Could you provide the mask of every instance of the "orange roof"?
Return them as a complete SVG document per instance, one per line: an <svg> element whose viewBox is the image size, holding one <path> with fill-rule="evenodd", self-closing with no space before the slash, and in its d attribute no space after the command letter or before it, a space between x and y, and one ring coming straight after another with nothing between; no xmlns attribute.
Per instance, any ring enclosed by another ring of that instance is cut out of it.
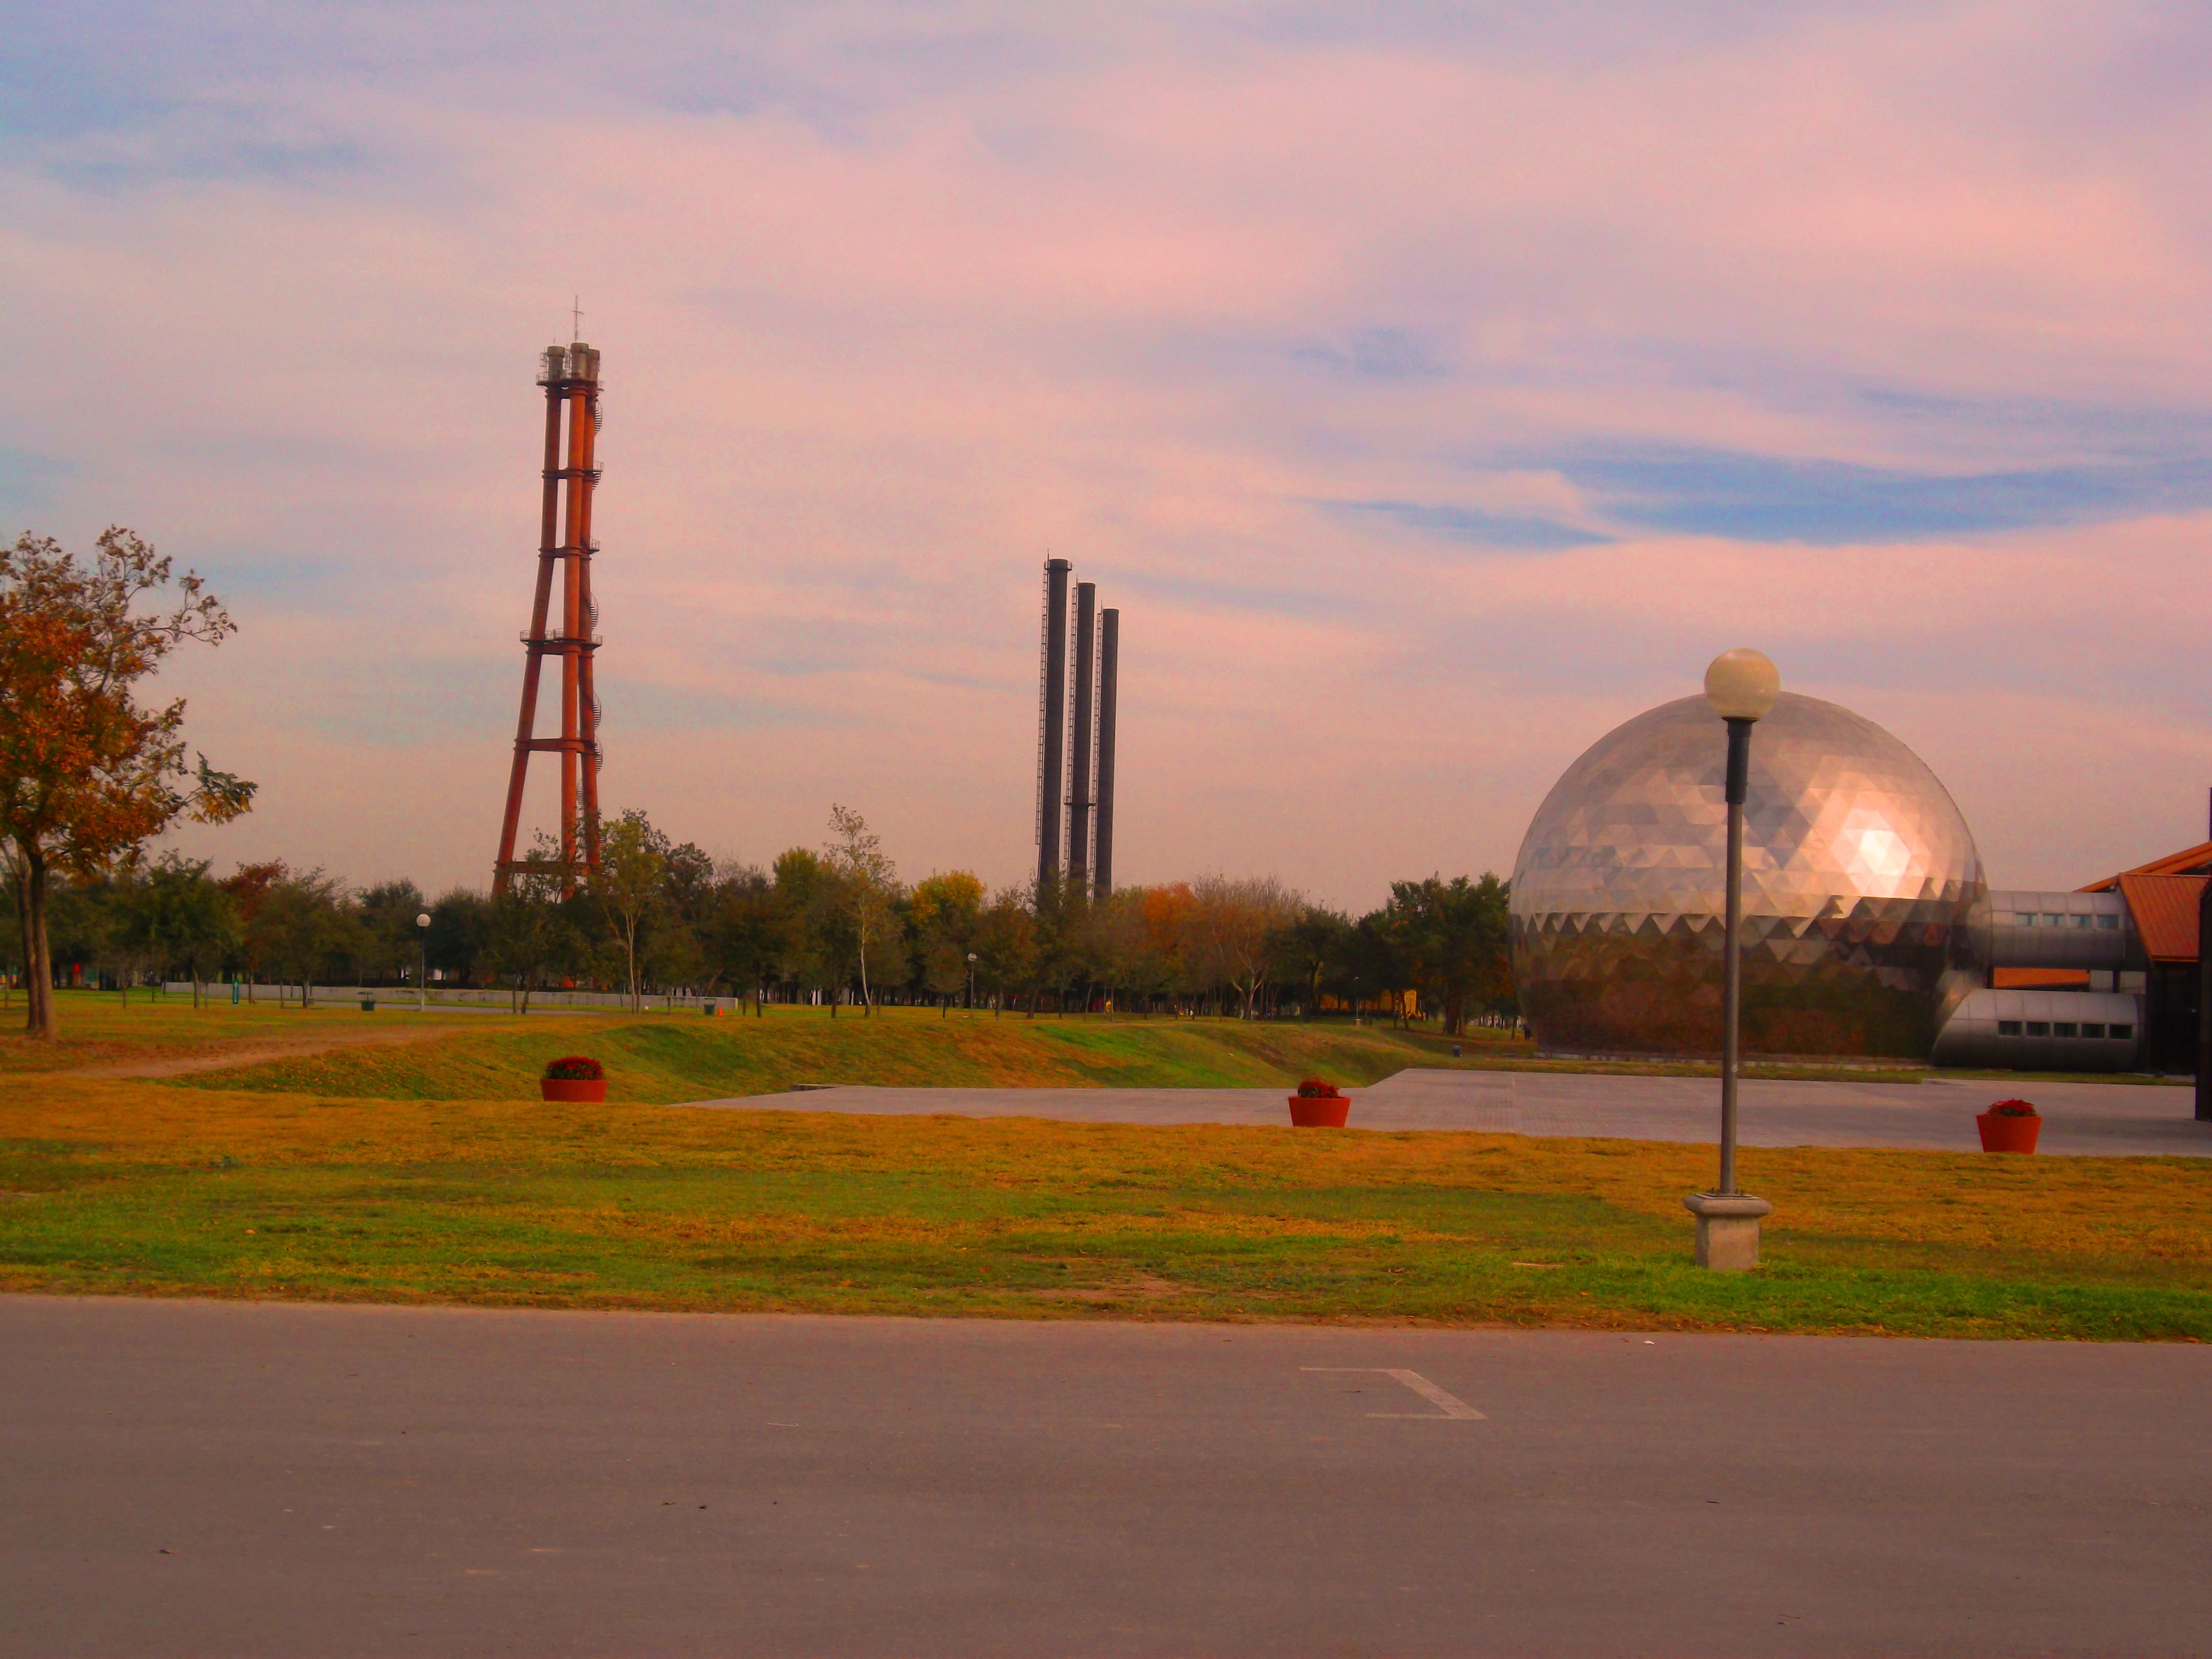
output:
<svg viewBox="0 0 2212 1659"><path fill-rule="evenodd" d="M2127 873L2116 878L2151 962L2197 962L2199 953L2199 907L2209 878L2200 875Z"/></svg>
<svg viewBox="0 0 2212 1659"><path fill-rule="evenodd" d="M2089 982L2089 971L2085 969L2021 967L2001 967L1992 969L1991 989L2023 989L2072 987L2087 988Z"/></svg>
<svg viewBox="0 0 2212 1659"><path fill-rule="evenodd" d="M2204 875L2212 872L2212 842L2209 842L2087 885L2076 890L2083 892L2109 891L2120 885L2125 876L2150 876Z"/></svg>

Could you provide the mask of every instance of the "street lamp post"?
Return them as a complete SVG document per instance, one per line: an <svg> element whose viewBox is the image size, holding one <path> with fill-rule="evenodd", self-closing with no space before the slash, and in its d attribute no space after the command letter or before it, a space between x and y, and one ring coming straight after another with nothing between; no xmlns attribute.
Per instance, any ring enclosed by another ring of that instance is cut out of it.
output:
<svg viewBox="0 0 2212 1659"><path fill-rule="evenodd" d="M978 956L977 952L970 951L966 956L969 979L967 1005L967 1011L972 1018L975 988L975 975Z"/></svg>
<svg viewBox="0 0 2212 1659"><path fill-rule="evenodd" d="M1722 653L1708 668L1705 682L1708 701L1727 729L1723 1002L1721 1085L1720 1178L1717 1191L1686 1197L1685 1204L1697 1218L1697 1260L1700 1266L1720 1270L1744 1270L1759 1265L1759 1219L1771 1212L1771 1203L1737 1189L1736 1154L1741 965L1741 947L1744 819L1753 726L1771 710L1780 690L1778 672L1770 659L1755 650L1741 648Z"/></svg>
<svg viewBox="0 0 2212 1659"><path fill-rule="evenodd" d="M418 1012L427 1012L427 931L432 922L428 913L418 913L416 921L418 931Z"/></svg>

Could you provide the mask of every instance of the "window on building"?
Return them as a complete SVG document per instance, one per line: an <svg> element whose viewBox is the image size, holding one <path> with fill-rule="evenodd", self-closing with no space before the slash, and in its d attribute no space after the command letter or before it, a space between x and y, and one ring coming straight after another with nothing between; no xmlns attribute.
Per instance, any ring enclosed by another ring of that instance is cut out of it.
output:
<svg viewBox="0 0 2212 1659"><path fill-rule="evenodd" d="M2033 927L2037 921L2034 913L2020 913L2012 918L2013 925L2022 927Z"/></svg>
<svg viewBox="0 0 2212 1659"><path fill-rule="evenodd" d="M2120 919L2116 914L2102 913L2096 917L2097 927L2102 930L2112 931L2118 929Z"/></svg>
<svg viewBox="0 0 2212 1659"><path fill-rule="evenodd" d="M2027 1021L2026 1035L2030 1037L2048 1037L2051 1034L2051 1026L2048 1021Z"/></svg>
<svg viewBox="0 0 2212 1659"><path fill-rule="evenodd" d="M2132 1024L2113 1024L2109 1026L2109 1036L2115 1040L2132 1040L2134 1036Z"/></svg>
<svg viewBox="0 0 2212 1659"><path fill-rule="evenodd" d="M2079 1027L2076 1022L2057 1022L2052 1028L2052 1036L2063 1038L2072 1038L2079 1035Z"/></svg>
<svg viewBox="0 0 2212 1659"><path fill-rule="evenodd" d="M2063 925L2064 919L2062 915L2051 913L2043 913L2041 919L2041 926L2057 927Z"/></svg>
<svg viewBox="0 0 2212 1659"><path fill-rule="evenodd" d="M2094 919L2092 915L2086 914L2077 914L2071 916L2069 924L2077 928L2086 929L2093 927Z"/></svg>
<svg viewBox="0 0 2212 1659"><path fill-rule="evenodd" d="M2081 1027L2082 1037L2094 1039L2103 1039L2106 1036L2106 1025L2100 1023L2084 1023Z"/></svg>
<svg viewBox="0 0 2212 1659"><path fill-rule="evenodd" d="M1998 1036L2017 1037L2022 1034L2022 1023L2018 1020L2000 1020L1997 1024Z"/></svg>

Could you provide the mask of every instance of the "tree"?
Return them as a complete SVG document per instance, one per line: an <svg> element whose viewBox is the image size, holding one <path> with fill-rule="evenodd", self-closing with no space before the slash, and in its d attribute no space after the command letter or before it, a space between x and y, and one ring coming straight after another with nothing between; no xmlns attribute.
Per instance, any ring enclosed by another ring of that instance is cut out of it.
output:
<svg viewBox="0 0 2212 1659"><path fill-rule="evenodd" d="M823 989L832 1018L836 1018L836 993L848 982L852 958L851 939L837 880L823 860L805 848L792 848L778 856L773 866L775 890L792 931L789 951L782 965L798 981Z"/></svg>
<svg viewBox="0 0 2212 1659"><path fill-rule="evenodd" d="M660 900L662 881L667 867L667 838L653 829L642 811L633 808L602 829L599 867L589 875L589 885L623 952L632 1012L640 1009L639 943L641 928Z"/></svg>
<svg viewBox="0 0 2212 1659"><path fill-rule="evenodd" d="M358 912L362 931L363 963L382 979L404 979L417 965L420 928L416 919L426 908L421 889L410 879L397 878L375 884L359 894Z"/></svg>
<svg viewBox="0 0 2212 1659"><path fill-rule="evenodd" d="M704 982L709 975L707 957L697 930L664 903L654 914L643 956L645 968L653 982L672 1009L677 991Z"/></svg>
<svg viewBox="0 0 2212 1659"><path fill-rule="evenodd" d="M830 817L834 838L823 844L823 862L836 883L838 902L850 933L866 1012L872 1017L875 1008L868 963L871 949L877 952L878 969L890 971L896 948L892 904L897 895L895 866L880 850L880 840L858 812L833 803Z"/></svg>
<svg viewBox="0 0 2212 1659"><path fill-rule="evenodd" d="M1346 948L1353 925L1346 916L1322 906L1308 904L1277 934L1277 954L1283 968L1308 986L1307 1017L1318 1012L1322 978Z"/></svg>
<svg viewBox="0 0 2212 1659"><path fill-rule="evenodd" d="M124 1006L128 1006L128 991L158 959L160 947L151 922L153 906L146 890L149 884L143 870L126 868L93 890L100 921L97 930L99 959L114 967Z"/></svg>
<svg viewBox="0 0 2212 1659"><path fill-rule="evenodd" d="M786 967L796 953L797 939L791 894L756 867L740 866L725 875L720 882L717 905L704 930L704 944L710 963L743 996L750 990L757 1018L763 1016L761 988Z"/></svg>
<svg viewBox="0 0 2212 1659"><path fill-rule="evenodd" d="M492 903L483 892L456 885L428 907L431 922L422 947L427 968L456 974L465 982L471 981L490 945L492 928Z"/></svg>
<svg viewBox="0 0 2212 1659"><path fill-rule="evenodd" d="M1158 964L1151 958L1141 891L1122 890L1098 897L1090 904L1085 921L1084 957L1092 975L1106 989L1109 1006L1121 1007L1119 994L1126 989L1145 1006L1156 988Z"/></svg>
<svg viewBox="0 0 2212 1659"><path fill-rule="evenodd" d="M190 860L172 850L164 854L144 874L143 879L118 892L117 928L125 953L164 968L183 966L191 981L194 1007L201 1006L203 984L239 945L240 933L236 903L208 874L208 862Z"/></svg>
<svg viewBox="0 0 2212 1659"><path fill-rule="evenodd" d="M1146 932L1146 977L1163 993L1179 994L1193 983L1194 973L1188 956L1192 916L1197 904L1188 882L1142 889L1140 905Z"/></svg>
<svg viewBox="0 0 2212 1659"><path fill-rule="evenodd" d="M1395 989L1404 982L1404 970L1383 911L1376 911L1360 919L1352 928L1327 976L1328 984L1352 1004L1356 1023L1366 998Z"/></svg>
<svg viewBox="0 0 2212 1659"><path fill-rule="evenodd" d="M704 936L715 911L720 892L714 858L692 842L670 845L663 836L659 842L664 864L659 899L647 917L648 944L644 955L647 973L672 999L676 988L706 981L712 977Z"/></svg>
<svg viewBox="0 0 2212 1659"><path fill-rule="evenodd" d="M255 786L211 769L202 754L195 769L185 764L184 699L142 708L136 690L184 641L217 644L234 629L228 615L191 571L176 579L176 605L142 615L139 604L170 585L173 563L128 530L111 526L87 564L52 539L25 534L0 555L0 849L18 895L31 1035L49 1040L58 1035L46 914L50 875L57 869L84 879L106 875L181 816L208 824L225 822L249 810Z"/></svg>
<svg viewBox="0 0 2212 1659"><path fill-rule="evenodd" d="M1224 981L1236 988L1243 1003L1243 1018L1249 1019L1267 969L1269 951L1275 930L1297 914L1300 901L1274 877L1231 878L1212 875L1190 884L1194 903L1192 919L1200 958L1216 984Z"/></svg>
<svg viewBox="0 0 2212 1659"><path fill-rule="evenodd" d="M979 916L973 946L978 957L976 969L979 987L992 995L994 1018L1000 1014L1005 996L1029 984L1038 958L1035 920L1023 893L1019 889L1003 889Z"/></svg>
<svg viewBox="0 0 2212 1659"><path fill-rule="evenodd" d="M1496 1001L1498 983L1510 984L1507 884L1487 872L1476 882L1462 875L1447 884L1436 875L1419 882L1394 882L1387 915L1415 983L1431 989L1443 1007L1447 1036L1457 1036L1464 1032L1466 1005L1471 997Z"/></svg>
<svg viewBox="0 0 2212 1659"><path fill-rule="evenodd" d="M290 877L270 887L256 919L263 954L279 980L301 985L303 1011L312 1006L312 984L324 976L331 959L359 941L351 916L346 913L343 892L337 881L318 868Z"/></svg>
<svg viewBox="0 0 2212 1659"><path fill-rule="evenodd" d="M575 959L583 942L563 896L571 889L573 878L562 863L559 845L540 831L530 867L514 871L506 890L490 901L488 937L482 957L496 971L510 975L516 1012L527 1012L530 993L548 973Z"/></svg>
<svg viewBox="0 0 2212 1659"><path fill-rule="evenodd" d="M943 998L942 1012L949 1012L950 1000L966 988L969 979L968 957L982 911L984 895L982 882L969 872L956 871L931 876L916 884L910 898L908 915L914 932L926 988Z"/></svg>
<svg viewBox="0 0 2212 1659"><path fill-rule="evenodd" d="M234 956L245 978L247 1001L253 1000L255 981L262 969L262 953L265 942L259 923L260 913L270 889L289 877L289 868L281 860L240 866L218 884L236 906L241 934Z"/></svg>

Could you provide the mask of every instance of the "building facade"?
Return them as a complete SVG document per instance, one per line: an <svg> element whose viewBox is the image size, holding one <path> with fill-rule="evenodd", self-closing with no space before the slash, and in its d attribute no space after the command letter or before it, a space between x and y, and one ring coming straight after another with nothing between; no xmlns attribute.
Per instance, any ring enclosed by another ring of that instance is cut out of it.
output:
<svg viewBox="0 0 2212 1659"><path fill-rule="evenodd" d="M2191 1072L2197 1062L2199 904L2212 872L2212 842L2067 893L1990 890L1969 827L1942 783L1908 747L1873 722L1830 702L1785 692L1755 732L1746 812L1742 1033L1745 1053L1777 1056L1872 1056L1981 1068ZM1605 735L1567 769L1534 817L1515 864L1510 912L1514 983L1540 1050L1565 1054L1711 1055L1719 1049L1725 837L1724 735L1702 696L1651 709Z"/></svg>

